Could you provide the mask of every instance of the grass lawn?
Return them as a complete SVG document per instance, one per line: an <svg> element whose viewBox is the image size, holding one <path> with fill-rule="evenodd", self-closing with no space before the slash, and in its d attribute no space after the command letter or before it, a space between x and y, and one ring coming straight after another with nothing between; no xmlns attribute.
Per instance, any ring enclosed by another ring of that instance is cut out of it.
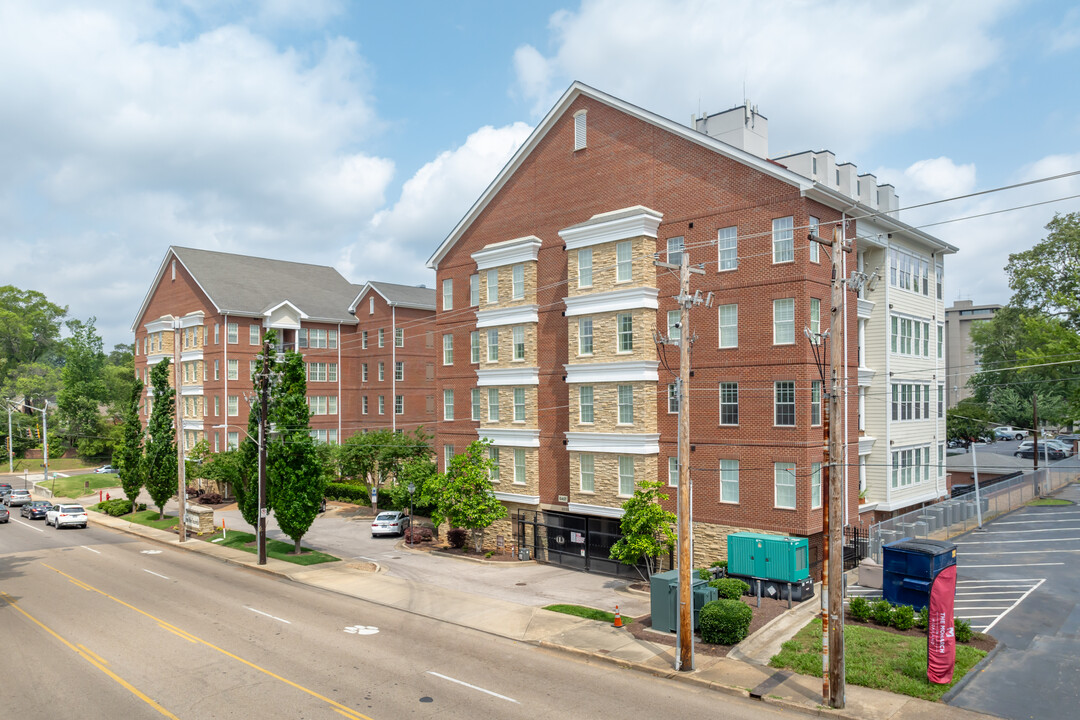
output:
<svg viewBox="0 0 1080 720"><path fill-rule="evenodd" d="M605 622L610 624L614 622L615 615L609 612L577 605L567 604L556 604L543 607L547 610L599 621ZM622 620L625 625L633 622L633 618L622 614Z"/></svg>
<svg viewBox="0 0 1080 720"><path fill-rule="evenodd" d="M1038 498L1027 503L1028 506L1055 506L1072 505L1073 503L1067 500L1056 498Z"/></svg>
<svg viewBox="0 0 1080 720"><path fill-rule="evenodd" d="M50 479L48 483L42 483L42 486L53 491L55 497L62 497L77 498L89 493L84 490L84 483L88 481L90 485L90 494L100 489L115 488L121 486L117 475L109 473L104 474L91 474L60 478Z"/></svg>
<svg viewBox="0 0 1080 720"><path fill-rule="evenodd" d="M932 701L936 701L985 656L987 652L957 643L954 679L950 685L936 685L927 681L927 641L925 637L904 636L877 629L847 624L844 634L846 650L846 681L851 684L880 689ZM814 619L791 640L783 644L781 651L770 660L770 666L789 669L802 674L822 677L822 636L820 619Z"/></svg>
<svg viewBox="0 0 1080 720"><path fill-rule="evenodd" d="M138 524L159 529L167 530L176 526L178 521L177 516L166 515L163 520L159 520L159 512L155 509L149 509L118 517L119 519L126 520ZM100 513L97 503L96 504L87 508Z"/></svg>
<svg viewBox="0 0 1080 720"><path fill-rule="evenodd" d="M54 471L66 471L101 467L107 462L90 462L77 458L50 458L49 465L50 473ZM26 471L39 473L43 471L43 460L39 458L33 459L29 458L14 459L14 472ZM8 464L5 457L4 466Z"/></svg>
<svg viewBox="0 0 1080 720"><path fill-rule="evenodd" d="M291 542L284 542L267 538L267 556L300 565L313 565L327 562L340 561L337 557L302 547L305 554L301 555L291 554L294 547ZM226 538L215 544L231 547L255 554L257 549L254 543L256 536L250 533L229 530ZM222 536L220 531L199 539L212 541Z"/></svg>

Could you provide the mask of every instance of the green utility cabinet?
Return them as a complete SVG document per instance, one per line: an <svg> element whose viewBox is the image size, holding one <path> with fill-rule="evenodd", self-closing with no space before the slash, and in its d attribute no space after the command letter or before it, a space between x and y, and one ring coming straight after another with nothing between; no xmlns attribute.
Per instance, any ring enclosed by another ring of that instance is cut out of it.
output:
<svg viewBox="0 0 1080 720"><path fill-rule="evenodd" d="M755 533L735 533L729 535L727 544L728 556L728 574L773 580L784 582L797 583L809 578L809 551L807 538Z"/></svg>
<svg viewBox="0 0 1080 720"><path fill-rule="evenodd" d="M652 629L663 632L675 632L678 627L678 570L672 570L652 574L650 581L651 617ZM701 608L708 602L718 599L718 589L709 586L706 581L692 575L693 626L694 632L699 629Z"/></svg>

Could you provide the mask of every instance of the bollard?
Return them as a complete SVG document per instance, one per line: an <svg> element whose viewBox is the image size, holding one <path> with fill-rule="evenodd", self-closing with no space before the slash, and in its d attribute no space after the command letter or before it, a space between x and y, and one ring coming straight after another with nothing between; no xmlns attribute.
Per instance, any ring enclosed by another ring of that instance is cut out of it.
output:
<svg viewBox="0 0 1080 720"><path fill-rule="evenodd" d="M102 492L103 491L99 490L99 505L102 501Z"/></svg>

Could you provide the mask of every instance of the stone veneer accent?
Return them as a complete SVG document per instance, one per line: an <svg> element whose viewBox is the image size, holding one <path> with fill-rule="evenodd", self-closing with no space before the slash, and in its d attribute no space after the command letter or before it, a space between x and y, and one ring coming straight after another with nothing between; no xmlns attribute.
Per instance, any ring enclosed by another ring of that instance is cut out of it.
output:
<svg viewBox="0 0 1080 720"><path fill-rule="evenodd" d="M647 382L633 382L631 383L596 383L591 385L593 389L593 412L594 422L590 424L580 423L580 400L579 387L584 384L571 384L569 393L570 419L570 432L623 433L657 433L656 404L657 383ZM634 423L630 425L618 423L618 385L629 385L633 386L634 404Z"/></svg>
<svg viewBox="0 0 1080 720"><path fill-rule="evenodd" d="M481 428L489 427L508 428L538 428L538 389L534 386L525 386L525 395L526 418L524 422L513 422L514 405L513 398L515 388L521 386L503 386L497 388L499 395L499 422L490 422L488 418L487 391L492 388L484 387L480 388L483 402L480 418ZM470 398L470 413L471 411L471 396Z"/></svg>
<svg viewBox="0 0 1080 720"><path fill-rule="evenodd" d="M518 325L502 325L495 328L480 328L480 360L479 364L475 364L478 369L508 368L519 367L534 367L538 366L537 353L537 327L535 323L524 323L519 325L525 328L525 360L513 360L513 328ZM488 362L488 329L495 329L499 330L498 345L498 362Z"/></svg>
<svg viewBox="0 0 1080 720"><path fill-rule="evenodd" d="M570 502L616 508L620 507L630 497L618 495L619 476L618 471L618 455L609 453L592 453L594 460L594 492L585 492L581 491L580 474L580 452L569 452L570 468ZM635 481L635 489L644 481L655 481L657 477L657 456L634 455Z"/></svg>
<svg viewBox="0 0 1080 720"><path fill-rule="evenodd" d="M657 354L653 334L656 328L657 311L647 308L640 308L627 311L633 316L633 349L629 352L618 352L617 318L618 312L610 312L568 318L568 359L570 364L579 363L593 363L638 360L657 361ZM582 317L591 318L593 322L593 355L579 355L578 322ZM500 346L500 360L502 350Z"/></svg>
<svg viewBox="0 0 1080 720"><path fill-rule="evenodd" d="M727 559L727 536L732 533L745 532L752 532L762 534L781 534L764 530L705 523L694 521L693 526L693 563L694 568L707 567L713 562Z"/></svg>
<svg viewBox="0 0 1080 720"><path fill-rule="evenodd" d="M512 301L512 282L513 264L498 266L498 299L498 303L488 303L487 298L487 270L479 270L479 290L480 298L479 311L533 304L536 304L537 272L537 265L536 261L523 262L524 268L524 298Z"/></svg>
<svg viewBox="0 0 1080 720"><path fill-rule="evenodd" d="M632 268L630 281L617 282L617 258L616 241L592 246L593 260L593 283L591 287L578 288L578 250L572 250L567 253L567 296L576 296L615 290L627 287L642 286L653 287L656 281L656 269L652 263L652 257L656 250L656 239L644 236L628 239L631 244Z"/></svg>

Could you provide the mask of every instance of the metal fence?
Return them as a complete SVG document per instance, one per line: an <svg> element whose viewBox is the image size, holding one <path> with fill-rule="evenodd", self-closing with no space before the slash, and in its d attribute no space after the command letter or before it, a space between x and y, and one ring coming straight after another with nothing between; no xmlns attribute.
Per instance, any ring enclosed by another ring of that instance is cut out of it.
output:
<svg viewBox="0 0 1080 720"><path fill-rule="evenodd" d="M976 497L973 487L970 492L897 516L871 526L869 534L869 553L878 563L882 561L882 545L907 537L946 540L977 527L978 519ZM1015 509L1035 498L1057 490L1080 477L1080 456L1076 456L1049 466L991 484L980 485L979 502L983 522Z"/></svg>

